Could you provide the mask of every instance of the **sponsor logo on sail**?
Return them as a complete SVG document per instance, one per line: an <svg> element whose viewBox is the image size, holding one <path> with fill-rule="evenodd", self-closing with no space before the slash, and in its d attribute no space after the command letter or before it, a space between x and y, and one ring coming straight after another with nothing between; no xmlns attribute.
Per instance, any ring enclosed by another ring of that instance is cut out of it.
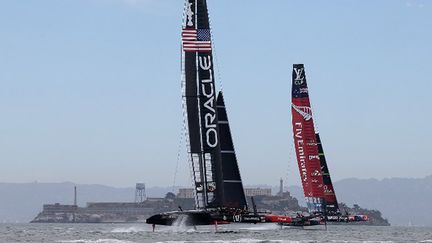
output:
<svg viewBox="0 0 432 243"><path fill-rule="evenodd" d="M308 181L308 178L306 166L306 158L305 153L304 142L302 132L303 128L301 122L297 122L296 124L295 122L295 131L296 145L298 153L299 164L301 177L304 183Z"/></svg>
<svg viewBox="0 0 432 243"><path fill-rule="evenodd" d="M300 85L304 83L304 68L294 68L294 71L296 76L294 80L294 82L296 85Z"/></svg>
<svg viewBox="0 0 432 243"><path fill-rule="evenodd" d="M304 93L308 93L308 88L300 88L299 91L300 94Z"/></svg>
<svg viewBox="0 0 432 243"><path fill-rule="evenodd" d="M332 194L333 192L333 190L327 187L329 186L325 185L324 186L324 193L328 194Z"/></svg>
<svg viewBox="0 0 432 243"><path fill-rule="evenodd" d="M312 111L310 107L304 106L297 106L293 104L292 105L292 106L296 112L300 114L306 121L310 120L312 117Z"/></svg>
<svg viewBox="0 0 432 243"><path fill-rule="evenodd" d="M187 19L187 23L186 23L189 27L193 26L193 20L192 22L194 13L192 10L192 3L187 3L188 8L186 12Z"/></svg>
<svg viewBox="0 0 432 243"><path fill-rule="evenodd" d="M318 170L316 170L312 172L312 176L321 176L322 175L320 171Z"/></svg>
<svg viewBox="0 0 432 243"><path fill-rule="evenodd" d="M201 70L208 72L208 79L204 79L200 80L202 97L204 110L202 111L204 114L203 119L204 117L204 127L205 141L208 146L212 148L216 147L218 143L218 135L216 130L217 126L215 104L215 89L213 80L211 56L199 56L199 66Z"/></svg>
<svg viewBox="0 0 432 243"><path fill-rule="evenodd" d="M202 183L196 183L196 191L198 192L202 192L203 191L203 187Z"/></svg>
<svg viewBox="0 0 432 243"><path fill-rule="evenodd" d="M207 190L210 192L214 192L216 189L216 183L214 182L209 182L207 185Z"/></svg>

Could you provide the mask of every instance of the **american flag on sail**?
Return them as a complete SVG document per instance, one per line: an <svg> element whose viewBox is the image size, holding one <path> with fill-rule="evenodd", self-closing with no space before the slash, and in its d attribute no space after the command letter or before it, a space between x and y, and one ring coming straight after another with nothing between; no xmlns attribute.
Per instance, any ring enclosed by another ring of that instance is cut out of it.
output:
<svg viewBox="0 0 432 243"><path fill-rule="evenodd" d="M182 32L182 36L183 50L186 52L198 52L211 51L212 49L211 38L210 29L183 29Z"/></svg>

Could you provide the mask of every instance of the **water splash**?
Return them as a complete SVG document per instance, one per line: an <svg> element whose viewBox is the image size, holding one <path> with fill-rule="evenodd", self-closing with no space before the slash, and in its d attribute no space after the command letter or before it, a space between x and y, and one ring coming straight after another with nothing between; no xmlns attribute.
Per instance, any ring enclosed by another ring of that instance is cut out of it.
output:
<svg viewBox="0 0 432 243"><path fill-rule="evenodd" d="M150 229L145 227L131 226L133 227L129 227L115 228L109 232L113 233L132 233L143 232L150 231Z"/></svg>
<svg viewBox="0 0 432 243"><path fill-rule="evenodd" d="M177 219L173 222L172 226L168 228L169 230L169 231L177 233L184 232L195 232L196 230L190 226L187 225L187 222L189 218L189 215L184 214L180 214Z"/></svg>
<svg viewBox="0 0 432 243"><path fill-rule="evenodd" d="M180 214L177 219L173 222L172 226L177 227L186 227L186 223L189 217L188 215L184 214Z"/></svg>
<svg viewBox="0 0 432 243"><path fill-rule="evenodd" d="M265 224L258 226L247 227L245 228L240 228L240 230L254 231L258 231L275 230L280 229L280 226L276 225L278 224L270 223L272 224L268 223L270 224Z"/></svg>

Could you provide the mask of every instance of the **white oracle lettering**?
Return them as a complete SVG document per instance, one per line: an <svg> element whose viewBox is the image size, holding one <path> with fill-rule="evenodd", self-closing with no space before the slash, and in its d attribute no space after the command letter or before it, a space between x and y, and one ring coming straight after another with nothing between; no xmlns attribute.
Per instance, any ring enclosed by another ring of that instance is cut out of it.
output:
<svg viewBox="0 0 432 243"><path fill-rule="evenodd" d="M199 60L199 65L201 69L206 70L210 70L212 64L211 61L211 57L209 56L205 57L201 57L200 55Z"/></svg>
<svg viewBox="0 0 432 243"><path fill-rule="evenodd" d="M216 118L216 115L214 115L207 113L207 115L206 113L204 117L205 119L205 127L208 128L215 128L216 126L216 124L214 122Z"/></svg>
<svg viewBox="0 0 432 243"><path fill-rule="evenodd" d="M202 83L201 87L202 93L205 97L209 98L214 96L214 86L212 82L211 82L212 80L210 79L210 83L206 82L205 81L207 80L202 80ZM207 88L205 87L209 87L209 92L207 92Z"/></svg>
<svg viewBox="0 0 432 243"><path fill-rule="evenodd" d="M300 85L303 84L304 80L304 77L303 72L304 68L299 68L301 69L295 68L294 67L294 71L296 75L296 76L294 80L296 85Z"/></svg>
<svg viewBox="0 0 432 243"><path fill-rule="evenodd" d="M206 132L206 141L208 146L212 148L216 147L218 142L217 132L215 128L209 128ZM213 143L211 140L210 142L212 136L213 138Z"/></svg>
<svg viewBox="0 0 432 243"><path fill-rule="evenodd" d="M210 55L202 57L201 55L199 58L199 65L200 69L204 71L208 71L208 78L204 78L200 80L201 84L201 94L204 96L203 101L203 105L206 110L204 117L204 123L206 139L205 139L208 146L212 148L216 147L218 143L218 136L216 128L217 127L216 122L215 97L215 91L212 74L212 63Z"/></svg>
<svg viewBox="0 0 432 243"><path fill-rule="evenodd" d="M211 112L215 113L215 109L213 108L214 106L214 97L212 97L204 103L204 107L211 111Z"/></svg>
<svg viewBox="0 0 432 243"><path fill-rule="evenodd" d="M211 74L209 78L210 79L204 79L200 82L205 83L212 83L213 80Z"/></svg>

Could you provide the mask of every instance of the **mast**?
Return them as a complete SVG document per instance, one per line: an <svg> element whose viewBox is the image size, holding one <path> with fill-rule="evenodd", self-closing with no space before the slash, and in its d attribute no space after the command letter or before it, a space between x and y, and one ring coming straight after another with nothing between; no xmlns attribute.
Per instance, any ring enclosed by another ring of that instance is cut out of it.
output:
<svg viewBox="0 0 432 243"><path fill-rule="evenodd" d="M311 213L320 212L324 212L324 192L323 188L324 186L318 149L314 126L305 73L303 64L293 64L292 81L292 121L294 142L304 195L308 208Z"/></svg>
<svg viewBox="0 0 432 243"><path fill-rule="evenodd" d="M324 186L323 185L324 195L325 207L325 211L327 215L335 215L340 214L340 212L336 196L330 175L325 156L319 133L316 133L316 137L318 148L320 160L320 163L323 176L323 180Z"/></svg>
<svg viewBox="0 0 432 243"><path fill-rule="evenodd" d="M216 89L214 79L214 71L210 28L207 8L207 4L205 0L186 0L185 15L182 32L182 59L184 75L184 83L183 95L186 111L186 118L189 141L189 150L196 196L197 208L214 208L223 206L224 196L219 130L218 117L216 105Z"/></svg>

